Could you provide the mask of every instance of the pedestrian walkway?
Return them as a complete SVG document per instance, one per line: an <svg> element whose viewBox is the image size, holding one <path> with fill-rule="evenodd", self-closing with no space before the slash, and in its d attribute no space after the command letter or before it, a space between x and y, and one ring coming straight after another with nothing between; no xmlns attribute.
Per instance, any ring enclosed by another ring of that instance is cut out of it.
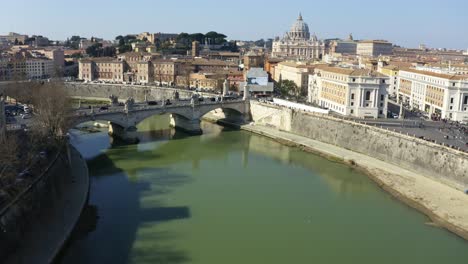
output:
<svg viewBox="0 0 468 264"><path fill-rule="evenodd" d="M25 236L18 249L5 263L10 264L42 264L51 263L58 254L73 230L87 201L89 186L89 177L86 162L81 156L78 151L73 148L71 150L72 169L62 175L64 178L63 190L58 190L61 194L61 200L55 201L53 208L47 208L41 211L39 216L31 222L31 228Z"/></svg>

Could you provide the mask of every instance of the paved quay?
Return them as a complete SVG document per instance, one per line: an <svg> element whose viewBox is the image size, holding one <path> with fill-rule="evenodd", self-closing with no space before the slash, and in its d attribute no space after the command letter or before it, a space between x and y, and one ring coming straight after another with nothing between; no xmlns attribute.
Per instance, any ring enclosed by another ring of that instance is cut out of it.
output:
<svg viewBox="0 0 468 264"><path fill-rule="evenodd" d="M51 263L58 254L69 237L76 224L87 201L89 188L89 181L88 168L85 161L75 148L71 148L71 154L72 166L68 174L62 174L65 180L64 189L60 191L63 195L62 199L56 201L53 208L48 208L41 213L34 222L31 222L31 228L25 237L17 251L4 264L33 264Z"/></svg>
<svg viewBox="0 0 468 264"><path fill-rule="evenodd" d="M336 158L365 171L367 175L375 181L379 186L392 194L393 196L429 216L435 224L445 228L468 240L468 196L462 192L432 179L399 167L395 165L358 153L332 145L272 128L264 126L250 124L240 127L244 130L268 137L286 144L302 148L305 150L317 153L327 157Z"/></svg>

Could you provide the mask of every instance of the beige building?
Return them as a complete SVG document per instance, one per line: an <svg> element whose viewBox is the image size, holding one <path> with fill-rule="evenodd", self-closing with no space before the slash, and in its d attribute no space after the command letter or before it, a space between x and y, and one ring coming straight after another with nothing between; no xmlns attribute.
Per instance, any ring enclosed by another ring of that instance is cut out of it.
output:
<svg viewBox="0 0 468 264"><path fill-rule="evenodd" d="M222 90L224 81L225 79L225 75L221 74L211 73L192 73L191 72L189 82L190 80L190 87L196 88L209 89L220 91Z"/></svg>
<svg viewBox="0 0 468 264"><path fill-rule="evenodd" d="M434 114L440 117L457 121L468 122L468 75L464 75L444 73L439 73L411 68L400 70L398 78L398 89L400 100L411 108L426 112L430 115Z"/></svg>
<svg viewBox="0 0 468 264"><path fill-rule="evenodd" d="M55 66L54 61L47 59L42 59L28 58L30 59L26 59L26 65L25 63L26 71L26 77L29 79L44 79L52 77L55 75Z"/></svg>
<svg viewBox="0 0 468 264"><path fill-rule="evenodd" d="M282 80L290 80L294 82L297 86L302 88L302 89L306 90L308 86L308 80L309 76L317 65L315 64L310 64L298 62L288 61L284 61L277 64L274 68L274 74L273 78L276 82L280 82Z"/></svg>
<svg viewBox="0 0 468 264"><path fill-rule="evenodd" d="M87 81L95 81L116 82L120 83L124 81L124 62L114 58L102 57L103 58L83 59L79 61L79 71L78 78Z"/></svg>
<svg viewBox="0 0 468 264"><path fill-rule="evenodd" d="M176 80L177 76L182 75L186 75L190 74L190 70L187 70L186 65L183 61L171 60L152 60L154 76L154 81L159 84L165 85L169 85L171 86L176 84Z"/></svg>
<svg viewBox="0 0 468 264"><path fill-rule="evenodd" d="M283 58L303 60L320 60L325 53L325 44L321 41L319 41L315 35L311 36L310 34L308 25L303 20L302 15L299 15L298 19L292 26L289 32L286 33L283 38L276 37L275 41L273 43L271 56L274 58Z"/></svg>
<svg viewBox="0 0 468 264"><path fill-rule="evenodd" d="M138 83L146 84L155 82L154 81L154 68L153 64L149 61L142 61L137 64L136 79L135 81Z"/></svg>
<svg viewBox="0 0 468 264"><path fill-rule="evenodd" d="M191 63L195 72L215 72L232 71L236 71L240 68L239 67L238 63L237 63L226 61L211 59L209 59L195 58Z"/></svg>
<svg viewBox="0 0 468 264"><path fill-rule="evenodd" d="M0 38L1 39L9 43L14 43L17 39L17 41L22 43L24 44L26 39L28 38L28 35L20 34L13 32L11 32L7 35L1 35Z"/></svg>
<svg viewBox="0 0 468 264"><path fill-rule="evenodd" d="M396 66L390 65L386 65L388 66L383 66L378 68L378 71L383 74L389 77L389 83L388 90L387 92L389 96L396 97L398 94L398 76L399 68Z"/></svg>
<svg viewBox="0 0 468 264"><path fill-rule="evenodd" d="M65 60L64 51L61 49L52 48L50 48L45 49L35 49L30 51L38 52L45 56L47 58L54 61L55 66L60 68L64 66Z"/></svg>
<svg viewBox="0 0 468 264"><path fill-rule="evenodd" d="M386 41L380 40L364 40L366 41L362 41L358 42L357 47L356 54L358 55L370 57L386 56L394 54L393 53L393 48L392 43Z"/></svg>
<svg viewBox="0 0 468 264"><path fill-rule="evenodd" d="M314 73L309 76L308 101L342 115L348 115L363 118L385 118L387 111L387 90L389 78L382 74L370 70L362 69L342 68L322 65L316 68Z"/></svg>

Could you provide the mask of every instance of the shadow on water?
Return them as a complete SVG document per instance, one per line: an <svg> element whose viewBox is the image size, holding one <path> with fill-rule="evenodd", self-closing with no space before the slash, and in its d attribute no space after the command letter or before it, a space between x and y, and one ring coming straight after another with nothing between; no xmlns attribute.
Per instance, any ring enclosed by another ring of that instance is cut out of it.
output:
<svg viewBox="0 0 468 264"><path fill-rule="evenodd" d="M160 196L171 192L179 186L191 181L187 175L175 174L163 168L153 168L149 162L136 169L124 170L115 165L123 161L136 162L147 159L149 161L151 153L137 157L133 151L137 151L136 145L123 145L120 141L105 152L87 161L91 177L91 184L89 204L82 214L69 242L54 263L133 263L132 259L136 257L139 263L185 263L191 260L185 251L166 245L168 240L174 239L175 234L167 232L160 232L153 229L147 233L143 227L150 225L152 227L164 222L187 219L191 217L190 208L186 206L179 206L171 207L165 206ZM142 208L140 200L150 195L152 202L150 208ZM138 241L144 241L152 246L134 248L138 235ZM132 176L145 175L145 180L132 181ZM153 154L152 159L156 159Z"/></svg>

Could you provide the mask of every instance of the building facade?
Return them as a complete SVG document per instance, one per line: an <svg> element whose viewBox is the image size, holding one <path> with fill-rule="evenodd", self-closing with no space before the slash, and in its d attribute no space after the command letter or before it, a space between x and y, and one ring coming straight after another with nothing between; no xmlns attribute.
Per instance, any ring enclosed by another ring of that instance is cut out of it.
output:
<svg viewBox="0 0 468 264"><path fill-rule="evenodd" d="M358 42L357 47L356 54L359 55L368 57L372 57L385 56L393 55L393 47L392 43L386 41L378 40L365 40L367 41L362 41Z"/></svg>
<svg viewBox="0 0 468 264"><path fill-rule="evenodd" d="M310 34L308 25L303 20L302 16L300 15L295 23L294 23L289 32L286 33L283 38L277 37L273 43L271 56L275 58L288 58L302 60L321 60L321 59L325 52L325 44L321 41L319 41L315 35L311 36Z"/></svg>
<svg viewBox="0 0 468 264"><path fill-rule="evenodd" d="M398 82L398 93L401 101L410 108L417 109L431 115L435 115L441 118L464 122L468 122L468 75L463 75L440 73L410 68L399 71Z"/></svg>
<svg viewBox="0 0 468 264"><path fill-rule="evenodd" d="M125 67L123 62L119 60L113 58L101 57L103 58L83 59L79 61L79 71L78 78L82 80L90 82L94 81L115 82L120 83L124 81L124 69Z"/></svg>
<svg viewBox="0 0 468 264"><path fill-rule="evenodd" d="M306 90L308 86L308 80L309 76L314 70L317 65L312 64L312 65L307 64L303 63L288 61L284 61L277 64L274 68L274 75L273 79L277 82L281 82L283 80L290 80L294 82L297 86L302 88L302 89Z"/></svg>
<svg viewBox="0 0 468 264"><path fill-rule="evenodd" d="M274 89L274 84L273 82L269 82L269 77L267 72L262 69L264 68L252 68L246 72L246 80L247 86L250 92L255 93L272 93ZM243 87L245 83L243 83L239 86Z"/></svg>
<svg viewBox="0 0 468 264"><path fill-rule="evenodd" d="M55 75L55 66L54 61L47 59L37 59L31 58L33 59L27 59L25 64L26 70L26 77L29 79L44 79L49 78Z"/></svg>
<svg viewBox="0 0 468 264"><path fill-rule="evenodd" d="M342 115L347 115L362 118L385 118L387 113L387 90L389 78L379 73L363 69L359 69L343 68L327 66L318 66L313 74L309 76L308 101Z"/></svg>
<svg viewBox="0 0 468 264"><path fill-rule="evenodd" d="M378 71L383 74L389 77L389 81L388 92L387 90L388 95L392 97L396 97L398 94L398 76L399 68L395 66L389 65L387 66L379 67Z"/></svg>

